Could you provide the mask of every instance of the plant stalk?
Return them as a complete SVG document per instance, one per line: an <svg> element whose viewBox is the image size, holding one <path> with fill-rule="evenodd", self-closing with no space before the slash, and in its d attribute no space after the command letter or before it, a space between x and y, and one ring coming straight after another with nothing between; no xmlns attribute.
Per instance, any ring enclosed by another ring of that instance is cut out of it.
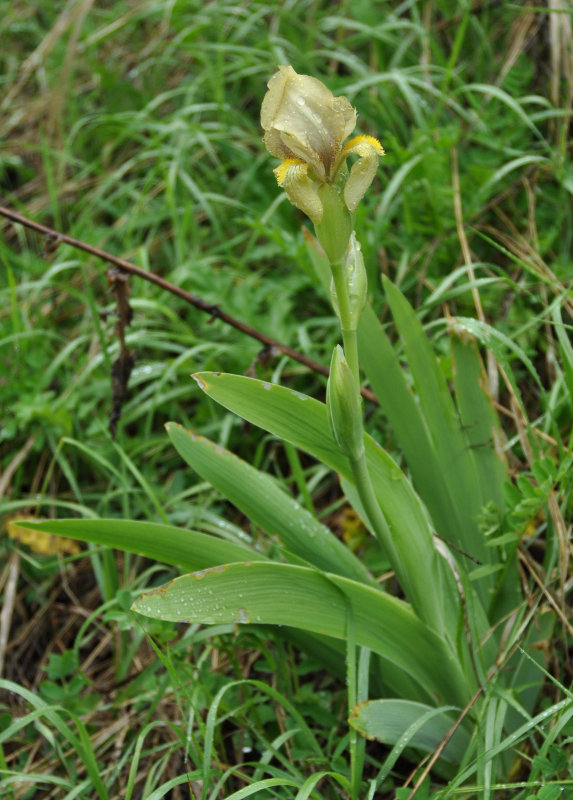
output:
<svg viewBox="0 0 573 800"><path fill-rule="evenodd" d="M331 262L330 266L338 301L344 353L349 366L352 372L357 390L360 391L359 376L359 369L357 336L356 331L351 322L351 315L348 295L346 287L343 267L341 262Z"/></svg>
<svg viewBox="0 0 573 800"><path fill-rule="evenodd" d="M373 529L374 534L381 544L388 555L393 555L395 551L392 541L390 530L376 497L367 467L365 452L364 449L358 458L350 458L351 466L357 489L365 511ZM353 375L356 391L360 394L358 346L356 330L351 321L351 315L348 296L343 267L341 262L331 262L330 266L338 302L343 343L344 354Z"/></svg>
<svg viewBox="0 0 573 800"><path fill-rule="evenodd" d="M373 532L389 558L392 565L395 569L394 560L397 556L388 524L376 497L369 472L368 472L365 452L364 449L357 459L350 458L350 463L357 491Z"/></svg>

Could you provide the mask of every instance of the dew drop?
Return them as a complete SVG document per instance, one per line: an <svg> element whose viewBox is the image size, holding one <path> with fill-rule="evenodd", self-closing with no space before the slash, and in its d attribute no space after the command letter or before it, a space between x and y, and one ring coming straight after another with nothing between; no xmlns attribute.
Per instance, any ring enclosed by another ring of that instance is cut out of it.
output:
<svg viewBox="0 0 573 800"><path fill-rule="evenodd" d="M296 101L299 106L303 106L305 105L305 101L303 97L299 96Z"/></svg>
<svg viewBox="0 0 573 800"><path fill-rule="evenodd" d="M246 609L242 608L238 608L237 617L234 621L236 623L250 623L250 616Z"/></svg>

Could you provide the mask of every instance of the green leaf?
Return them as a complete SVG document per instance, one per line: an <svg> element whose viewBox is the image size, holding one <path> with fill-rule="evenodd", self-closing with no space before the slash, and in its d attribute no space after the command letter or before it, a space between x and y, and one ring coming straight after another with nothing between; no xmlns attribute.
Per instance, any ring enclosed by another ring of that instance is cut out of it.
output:
<svg viewBox="0 0 573 800"><path fill-rule="evenodd" d="M474 462L479 482L475 489L479 494L482 507L481 519L486 508L490 514L496 509L501 520L504 512L505 498L504 486L509 477L503 447L503 435L498 416L495 412L488 391L487 377L480 358L475 340L468 333L453 326L451 331L452 355L457 406L471 458ZM485 546L489 548L502 548L509 545L501 563L499 550L493 555L492 562L470 572L472 582L492 576L497 579L489 598L488 609L489 621L493 622L510 613L520 604L521 592L515 548L517 544L513 533L486 538ZM483 532L483 523L479 528Z"/></svg>
<svg viewBox="0 0 573 800"><path fill-rule="evenodd" d="M360 560L308 511L281 489L271 477L257 470L227 450L175 423L168 423L166 429L174 446L187 463L224 495L252 521L269 535L278 537L287 549L314 566L363 582L373 582Z"/></svg>
<svg viewBox="0 0 573 800"><path fill-rule="evenodd" d="M444 609L441 581L443 575L439 559L424 510L409 481L389 455L369 436L365 435L365 445L368 468L377 497L391 531L387 553L406 596L422 619L441 632L445 613L456 613L455 609ZM354 480L349 461L335 444L328 422L325 405L309 397L277 385L239 376L216 373L201 373L194 376L201 388L216 401L256 425L310 453L336 471L352 484Z"/></svg>
<svg viewBox="0 0 573 800"><path fill-rule="evenodd" d="M492 351L498 361L505 366L509 366L509 352L520 359L539 388L543 391L543 386L533 362L521 348L510 338L492 326L477 319L457 316L454 320L454 326L457 331L466 331L476 338L486 347ZM519 391L516 386L516 395L520 395Z"/></svg>
<svg viewBox="0 0 573 800"><path fill-rule="evenodd" d="M488 563L492 560L492 552L487 550L478 526L478 517L481 506L479 493L475 488L480 485L477 470L459 423L456 410L444 376L440 369L431 345L414 311L404 296L389 280L384 279L384 287L400 337L405 349L424 420L433 444L438 466L435 482L442 481L447 489L450 501L449 520L445 531L438 525L439 533L479 560Z"/></svg>
<svg viewBox="0 0 573 800"><path fill-rule="evenodd" d="M432 752L439 744L455 722L458 714L452 712L460 711L452 706L436 708L421 703L398 699L382 699L365 702L355 707L349 720L352 726L368 739L375 739L389 745L399 744L402 751L406 746L418 748L425 753ZM460 726L444 750L443 757L450 762L459 763L466 752L470 742L470 736L467 730Z"/></svg>
<svg viewBox="0 0 573 800"><path fill-rule="evenodd" d="M18 523L23 526L50 533L140 554L167 564L181 567L184 571L191 572L231 562L244 561L265 561L267 557L246 547L200 532L154 523L113 519L105 520L91 520L71 519L34 522L23 521ZM327 642L318 637L292 631L288 638L293 638L300 648L311 653L334 673L343 675L345 671L339 669L339 664L343 662L343 655L331 640Z"/></svg>
<svg viewBox="0 0 573 800"><path fill-rule="evenodd" d="M454 330L451 337L454 374L454 385L458 409L471 457L475 463L480 485L481 503L483 507L492 501L501 514L504 508L504 483L508 478L507 465L503 449L501 428L498 416L494 411L487 387L487 378L476 347L475 340Z"/></svg>
<svg viewBox="0 0 573 800"><path fill-rule="evenodd" d="M445 641L421 621L403 601L366 585L338 576L323 573L304 567L268 562L249 562L216 567L175 579L168 584L142 596L133 606L134 610L151 617L180 622L198 622L206 624L233 623L261 623L290 626L340 639L347 636L348 603L352 608L356 644L367 647L412 677L425 691L429 699L436 697L441 701L464 706L473 691L468 685L456 658Z"/></svg>
<svg viewBox="0 0 573 800"><path fill-rule="evenodd" d="M532 761L532 767L540 771L546 775L550 775L555 772L554 765L547 757L539 755L535 755Z"/></svg>
<svg viewBox="0 0 573 800"><path fill-rule="evenodd" d="M563 797L563 788L558 782L553 784L544 786L540 788L537 794L538 800L561 800Z"/></svg>
<svg viewBox="0 0 573 800"><path fill-rule="evenodd" d="M266 560L266 557L246 547L199 532L150 522L112 519L94 520L71 519L33 522L19 521L20 526L86 542L108 546L135 553L173 565L181 566L185 571L193 571L206 568L227 562L246 560Z"/></svg>
<svg viewBox="0 0 573 800"><path fill-rule="evenodd" d="M62 654L52 653L49 656L48 664L45 668L47 675L53 680L65 677L72 674L78 669L77 656L74 650L65 650Z"/></svg>
<svg viewBox="0 0 573 800"><path fill-rule="evenodd" d="M415 486L426 505L438 532L451 542L456 540L461 522L452 508L452 500L429 429L419 404L407 384L402 366L395 350L371 307L366 307L363 312L358 329L360 360L371 386L395 433L404 455Z"/></svg>
<svg viewBox="0 0 573 800"><path fill-rule="evenodd" d="M252 423L310 453L333 469L351 478L351 470L348 459L341 452L333 438L328 423L325 404L299 392L271 383L241 376L212 372L204 372L193 375L200 388L209 396L225 407Z"/></svg>

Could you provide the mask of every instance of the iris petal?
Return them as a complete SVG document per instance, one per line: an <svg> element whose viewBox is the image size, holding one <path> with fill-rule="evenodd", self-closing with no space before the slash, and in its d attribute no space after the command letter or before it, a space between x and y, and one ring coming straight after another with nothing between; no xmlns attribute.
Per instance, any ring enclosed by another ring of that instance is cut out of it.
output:
<svg viewBox="0 0 573 800"><path fill-rule="evenodd" d="M315 176L321 181L329 181L333 176L333 168L338 158L344 141L356 125L356 111L345 97L337 97L318 79L305 75L298 75L291 66L280 66L278 72L270 79L261 110L261 124L265 132L264 140L267 150L278 158L285 159L296 157L309 164Z"/></svg>
<svg viewBox="0 0 573 800"><path fill-rule="evenodd" d="M278 183L284 190L290 202L301 210L317 225L321 222L323 214L323 207L316 190L316 184L308 177L308 165L299 159L286 159L275 169L274 173Z"/></svg>
<svg viewBox="0 0 573 800"><path fill-rule="evenodd" d="M264 140L267 150L283 162L275 171L277 180L291 202L306 213L316 225L321 224L325 212L321 198L325 186L333 186L346 214L352 214L375 176L379 156L385 153L379 141L372 136L357 136L342 146L356 125L356 111L345 97L335 97L327 87L314 77L297 74L291 66L281 66L268 83L268 90L263 100L261 111L261 123L264 130ZM348 174L344 165L347 158L353 154L359 157Z"/></svg>
<svg viewBox="0 0 573 800"><path fill-rule="evenodd" d="M384 154L384 150L378 140L371 136L358 136L349 141L342 150L341 155L342 160L352 154L357 154L359 158L352 167L344 188L344 198L349 211L353 213L375 177L378 166L378 158Z"/></svg>

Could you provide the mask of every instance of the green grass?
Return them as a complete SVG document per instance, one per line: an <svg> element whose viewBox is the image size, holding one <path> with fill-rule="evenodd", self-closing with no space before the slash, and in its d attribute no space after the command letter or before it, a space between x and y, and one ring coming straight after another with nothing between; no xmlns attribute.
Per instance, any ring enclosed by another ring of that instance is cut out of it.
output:
<svg viewBox="0 0 573 800"><path fill-rule="evenodd" d="M267 81L281 63L320 78L337 94L346 94L359 111L358 132L379 136L387 152L374 185L359 209L355 225L365 253L373 308L385 324L390 318L380 278L386 274L414 304L448 380L454 379L444 315L477 319L476 291L486 324L466 323L504 368L497 392L513 479L506 502L532 609L539 619L558 610L556 635L544 645L550 657L544 692L516 747L523 757L504 787L492 782L486 754L510 749L497 722L510 697L493 680L482 726L481 762L460 765L458 774L434 774L415 797L573 797L571 764L570 629L562 621L570 588L571 470L565 470L573 443L572 262L572 175L569 161L571 7L557 14L541 3L530 13L518 3L387 2L139 2L47 4L0 1L0 202L37 221L135 262L326 365L339 332L327 298L313 271L299 230L304 220L282 197L271 171L275 164L263 149L258 116ZM335 798L350 775L344 673L327 675L317 652L312 657L269 630L191 628L137 619L127 610L138 591L175 575L173 568L95 547L84 556L45 557L5 536L0 539L0 591L12 617L2 677L19 687L0 696L0 798L47 796L70 797L187 797L186 769L196 796L226 798L250 785L260 798L305 796ZM189 373L213 371L256 374L323 399L325 380L284 357L257 360L259 344L136 277L128 280L134 317L126 338L136 360L115 442L108 432L112 403L110 368L120 351L104 263L65 245L43 258L43 237L0 220L0 499L3 518L18 512L43 516L125 517L190 527L237 541L261 541L260 532L183 464L163 429L169 419L195 429L282 480L334 527L341 495L332 475L224 411L200 392ZM363 796L391 798L418 762L374 742L366 745ZM395 457L403 458L389 423L380 409L369 409L368 426ZM456 221L454 194L459 184L461 214Z"/></svg>

